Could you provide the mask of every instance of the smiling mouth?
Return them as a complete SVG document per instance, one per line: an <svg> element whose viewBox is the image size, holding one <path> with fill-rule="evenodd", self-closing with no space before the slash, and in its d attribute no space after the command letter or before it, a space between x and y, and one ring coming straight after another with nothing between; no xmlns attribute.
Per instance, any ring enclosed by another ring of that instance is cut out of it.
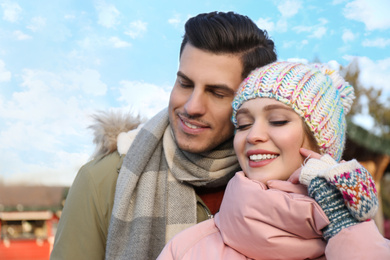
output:
<svg viewBox="0 0 390 260"><path fill-rule="evenodd" d="M279 156L275 154L252 154L254 155L250 155L249 158L252 161L258 162L261 161L277 158Z"/></svg>
<svg viewBox="0 0 390 260"><path fill-rule="evenodd" d="M200 129L201 127L191 124L185 121L182 122L188 127L192 129Z"/></svg>
<svg viewBox="0 0 390 260"><path fill-rule="evenodd" d="M209 128L209 126L204 123L200 122L199 120L193 119L185 114L178 114L178 117L184 126L185 125L187 128L195 130L199 130Z"/></svg>

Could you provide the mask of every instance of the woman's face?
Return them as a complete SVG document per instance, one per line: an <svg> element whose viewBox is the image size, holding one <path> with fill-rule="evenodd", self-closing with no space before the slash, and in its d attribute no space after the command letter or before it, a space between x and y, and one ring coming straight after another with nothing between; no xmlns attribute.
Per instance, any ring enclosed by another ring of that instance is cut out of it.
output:
<svg viewBox="0 0 390 260"><path fill-rule="evenodd" d="M299 115L288 106L274 99L266 98L256 98L244 102L237 112L237 123L238 127L234 139L234 148L242 169L248 178L266 183L269 180L287 180L294 171L300 167L304 159L299 152L299 148L304 147L310 149L309 139L305 134L303 122Z"/></svg>

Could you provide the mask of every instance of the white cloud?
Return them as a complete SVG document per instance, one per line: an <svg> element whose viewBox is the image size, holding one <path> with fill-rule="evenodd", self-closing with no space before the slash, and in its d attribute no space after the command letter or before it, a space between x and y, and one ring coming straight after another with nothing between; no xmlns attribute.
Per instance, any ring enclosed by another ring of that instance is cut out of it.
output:
<svg viewBox="0 0 390 260"><path fill-rule="evenodd" d="M13 32L14 37L18 40L27 40L32 38L31 36L26 34L19 30L17 30Z"/></svg>
<svg viewBox="0 0 390 260"><path fill-rule="evenodd" d="M289 48L293 47L296 43L296 41L283 41L282 47L285 48Z"/></svg>
<svg viewBox="0 0 390 260"><path fill-rule="evenodd" d="M120 83L121 87L119 89L121 95L118 100L126 103L130 110L137 114L149 118L153 116L163 108L168 106L169 99L170 95L170 88L162 87L148 83L136 81L121 81Z"/></svg>
<svg viewBox="0 0 390 260"><path fill-rule="evenodd" d="M333 0L332 3L333 5L337 5L348 1L349 0Z"/></svg>
<svg viewBox="0 0 390 260"><path fill-rule="evenodd" d="M284 49L290 48L301 49L305 46L309 44L309 41L306 39L305 39L301 41L283 41L282 48L286 48Z"/></svg>
<svg viewBox="0 0 390 260"><path fill-rule="evenodd" d="M5 63L1 60L0 61L0 82L3 82L10 81L11 77L11 72L6 69L5 67Z"/></svg>
<svg viewBox="0 0 390 260"><path fill-rule="evenodd" d="M328 23L328 22L326 19L320 18L318 19L319 23L314 25L308 26L304 26L302 25L293 27L293 30L297 32L297 33L301 33L304 32L309 33L309 38L316 38L320 39L326 34L327 30L327 29L324 25Z"/></svg>
<svg viewBox="0 0 390 260"><path fill-rule="evenodd" d="M302 1L300 0L286 0L282 1L278 1L278 5L277 7L283 17L288 18L292 17L297 14L299 10L302 6Z"/></svg>
<svg viewBox="0 0 390 260"><path fill-rule="evenodd" d="M278 20L276 24L276 28L275 31L282 33L287 31L288 27L288 23L286 19L282 18L283 19Z"/></svg>
<svg viewBox="0 0 390 260"><path fill-rule="evenodd" d="M121 48L130 47L131 45L131 44L118 38L119 37L111 37L110 36L109 41L112 45L113 46L116 48Z"/></svg>
<svg viewBox="0 0 390 260"><path fill-rule="evenodd" d="M43 28L46 24L46 19L42 17L38 16L39 17L34 17L32 18L30 24L26 27L29 29L34 32L35 32Z"/></svg>
<svg viewBox="0 0 390 260"><path fill-rule="evenodd" d="M82 39L77 41L78 44L81 48L89 50L93 49L95 47L100 44L100 39L99 39L96 37L86 36L86 37Z"/></svg>
<svg viewBox="0 0 390 260"><path fill-rule="evenodd" d="M79 69L62 73L54 73L49 71L24 69L21 76L22 82L19 90L15 89L11 99L6 100L0 110L1 118L20 120L24 122L36 123L41 123L47 120L63 120L58 115L78 114L80 108L91 104L91 100L105 94L108 87L101 81L99 72L89 69ZM55 131L62 131L60 128Z"/></svg>
<svg viewBox="0 0 390 260"><path fill-rule="evenodd" d="M367 130L372 132L375 131L375 121L372 116L371 116L367 113L363 113L365 114L358 114L353 116L352 119L353 123L358 125L366 129ZM364 104L363 107L366 107Z"/></svg>
<svg viewBox="0 0 390 260"><path fill-rule="evenodd" d="M283 17L276 22L276 23L271 20L271 18L260 18L255 22L256 24L260 29L267 30L268 33L273 32L277 32L281 33L286 32L288 27L288 23L286 18Z"/></svg>
<svg viewBox="0 0 390 260"><path fill-rule="evenodd" d="M119 23L118 19L120 15L120 13L116 8L114 5L103 2L105 1L101 1L96 5L96 9L98 13L98 24L99 24L107 28L111 28L115 27Z"/></svg>
<svg viewBox="0 0 390 260"><path fill-rule="evenodd" d="M90 114L98 108L103 110L106 104L101 97L106 93L107 87L101 80L99 72L91 69L82 69L78 68L73 71L58 73L42 70L24 69L21 74L21 84L16 86L12 96L6 99L0 98L0 119L3 124L0 130L0 154L5 155L0 158L0 167L2 174L6 176L6 181L15 181L28 178L45 182L60 182L70 184L80 166L85 163L92 152L92 137L88 132L87 127L91 121Z"/></svg>
<svg viewBox="0 0 390 260"><path fill-rule="evenodd" d="M100 35L89 35L84 38L76 42L84 50L89 52L93 50L99 50L103 48L111 47L118 48L123 48L130 47L133 45L129 42L127 42L122 40L118 37L117 36L113 36L108 38L99 36ZM76 52L78 51L74 52L72 53L78 53Z"/></svg>
<svg viewBox="0 0 390 260"><path fill-rule="evenodd" d="M190 18L194 16L192 15L187 15L185 19L182 19L180 14L175 14L174 16L168 19L168 23L172 25L177 29L183 29L185 22Z"/></svg>
<svg viewBox="0 0 390 260"><path fill-rule="evenodd" d="M87 94L89 94L97 96L101 96L106 94L107 89L107 85L100 80L100 74L98 71L90 69L83 69L85 70L72 71L64 74L63 79L61 79L65 82L69 82L69 86L74 89L81 90Z"/></svg>
<svg viewBox="0 0 390 260"><path fill-rule="evenodd" d="M173 17L169 19L168 18L168 23L172 25L176 28L180 27L182 24L183 23L178 14L175 14L177 15L173 15L175 16Z"/></svg>
<svg viewBox="0 0 390 260"><path fill-rule="evenodd" d="M73 14L67 14L63 16L65 17L64 18L67 20L73 20L77 17Z"/></svg>
<svg viewBox="0 0 390 260"><path fill-rule="evenodd" d="M337 71L339 71L341 67L340 63L335 60L332 60L328 62L328 65L333 69Z"/></svg>
<svg viewBox="0 0 390 260"><path fill-rule="evenodd" d="M143 35L147 30L147 23L139 20L131 22L127 31L125 31L125 34L129 35L129 36L134 39L143 36Z"/></svg>
<svg viewBox="0 0 390 260"><path fill-rule="evenodd" d="M268 18L259 18L256 22L256 24L260 29L265 30L269 33L273 31L274 31L275 27L275 23L270 20L272 19Z"/></svg>
<svg viewBox="0 0 390 260"><path fill-rule="evenodd" d="M16 3L8 1L5 1L0 4L3 9L3 19L6 21L14 23L15 22L20 19L19 18L19 17L22 11L22 8Z"/></svg>
<svg viewBox="0 0 390 260"><path fill-rule="evenodd" d="M346 18L362 22L365 24L367 30L373 30L380 29L382 30L390 28L390 17L389 13L390 7L390 1L386 0L357 0L347 3L343 11Z"/></svg>
<svg viewBox="0 0 390 260"><path fill-rule="evenodd" d="M358 62L360 70L360 74L359 79L363 86L368 87L373 87L378 89L382 89L387 92L387 96L390 96L390 73L389 75L390 67L390 58L388 58L381 60L374 61L367 57L344 56L344 58L349 61L351 61L358 57Z"/></svg>
<svg viewBox="0 0 390 260"><path fill-rule="evenodd" d="M351 42L355 40L356 36L352 31L348 29L344 29L342 37L343 42L346 43Z"/></svg>
<svg viewBox="0 0 390 260"><path fill-rule="evenodd" d="M315 38L320 39L326 34L327 30L327 28L322 26L317 28L313 31L312 35L308 36L311 37Z"/></svg>
<svg viewBox="0 0 390 260"><path fill-rule="evenodd" d="M373 47L386 48L384 47L390 46L390 39L378 38L370 40L369 39L365 39L362 43L363 46L368 47Z"/></svg>

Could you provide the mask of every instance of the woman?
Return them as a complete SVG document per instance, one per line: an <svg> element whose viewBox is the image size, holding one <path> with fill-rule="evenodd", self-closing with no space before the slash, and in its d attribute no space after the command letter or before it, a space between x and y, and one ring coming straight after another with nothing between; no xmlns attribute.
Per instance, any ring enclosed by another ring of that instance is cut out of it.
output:
<svg viewBox="0 0 390 260"><path fill-rule="evenodd" d="M234 146L242 171L237 173L228 184L219 213L213 219L205 221L180 233L167 244L158 259L342 259L390 259L390 249L389 242L381 236L371 218L375 215L378 205L374 183L369 173L355 160L339 163L344 147L346 126L345 116L348 112L354 98L354 89L335 72L324 66L313 66L287 62L276 62L253 71L241 85L233 102L233 112L232 121L236 128ZM295 183L299 173L299 179L304 185ZM305 166L301 166L310 154Z"/></svg>

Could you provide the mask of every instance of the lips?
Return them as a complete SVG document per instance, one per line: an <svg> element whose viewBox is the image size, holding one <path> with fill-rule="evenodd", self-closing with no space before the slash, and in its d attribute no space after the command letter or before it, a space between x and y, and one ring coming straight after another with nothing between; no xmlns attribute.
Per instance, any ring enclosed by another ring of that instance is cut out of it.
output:
<svg viewBox="0 0 390 260"><path fill-rule="evenodd" d="M188 127L193 129L197 129L201 128L201 127L194 125L188 122L182 120L184 124Z"/></svg>
<svg viewBox="0 0 390 260"><path fill-rule="evenodd" d="M180 120L182 128L182 129L185 133L192 134L197 134L204 131L211 128L210 127L210 126L201 122L200 122L197 120L192 120L181 114L178 114L178 116Z"/></svg>

